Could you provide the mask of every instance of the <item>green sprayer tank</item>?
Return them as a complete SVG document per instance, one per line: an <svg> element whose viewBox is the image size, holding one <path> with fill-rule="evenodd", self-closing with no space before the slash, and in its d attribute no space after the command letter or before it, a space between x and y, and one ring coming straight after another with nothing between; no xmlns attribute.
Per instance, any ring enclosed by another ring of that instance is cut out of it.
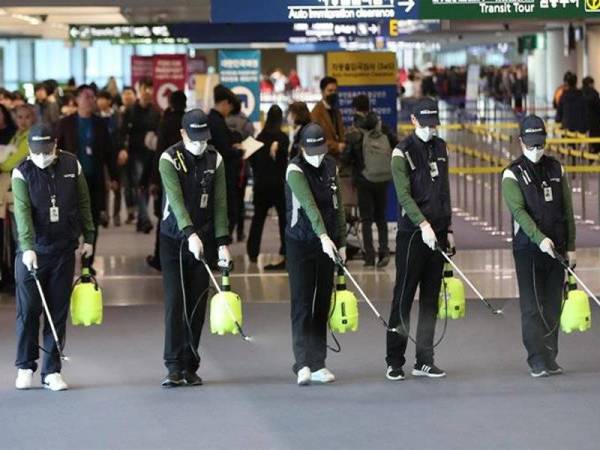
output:
<svg viewBox="0 0 600 450"><path fill-rule="evenodd" d="M575 331L584 332L591 328L591 313L588 295L584 291L577 289L577 284L572 275L569 275L568 284L568 290L567 297L564 301L561 317L561 328L565 333L569 334Z"/></svg>
<svg viewBox="0 0 600 450"><path fill-rule="evenodd" d="M453 272L449 264L446 264L439 296L439 302L438 319L459 319L464 317L466 312L465 291L462 281L454 277Z"/></svg>
<svg viewBox="0 0 600 450"><path fill-rule="evenodd" d="M241 327L243 322L242 307L241 298L235 293L231 291L229 275L229 271L223 271L221 286L221 292L219 292L212 297L210 305L210 323L211 333L220 335L231 334L238 334L239 330L236 321Z"/></svg>
<svg viewBox="0 0 600 450"><path fill-rule="evenodd" d="M72 290L70 306L71 318L72 324L76 326L81 325L87 326L94 325L100 325L103 320L103 307L102 292L95 278L91 275L90 270L89 263L82 257L82 271L81 275L76 281Z"/></svg>
<svg viewBox="0 0 600 450"><path fill-rule="evenodd" d="M349 331L354 332L358 330L359 322L359 314L357 298L352 292L347 289L343 268L339 270L336 288L332 295L330 310L329 326L332 332L337 333L345 333Z"/></svg>

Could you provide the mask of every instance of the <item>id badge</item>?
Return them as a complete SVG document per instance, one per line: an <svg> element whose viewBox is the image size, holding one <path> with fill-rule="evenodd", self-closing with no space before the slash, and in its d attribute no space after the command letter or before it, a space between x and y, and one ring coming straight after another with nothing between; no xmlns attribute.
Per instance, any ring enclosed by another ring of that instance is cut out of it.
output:
<svg viewBox="0 0 600 450"><path fill-rule="evenodd" d="M435 178L439 176L439 170L437 164L437 162L431 162L429 163L430 169L430 174L432 178Z"/></svg>
<svg viewBox="0 0 600 450"><path fill-rule="evenodd" d="M544 187L543 189L544 193L544 197L546 202L552 202L553 200L553 195L552 188L550 187Z"/></svg>
<svg viewBox="0 0 600 450"><path fill-rule="evenodd" d="M339 206L338 203L338 199L336 194L334 191L333 198L333 206L335 210L337 210Z"/></svg>
<svg viewBox="0 0 600 450"><path fill-rule="evenodd" d="M89 157L90 156L93 154L92 149L90 146L86 146L86 153Z"/></svg>
<svg viewBox="0 0 600 450"><path fill-rule="evenodd" d="M208 200L209 196L207 193L203 193L201 196L200 205L201 208L207 208L208 204Z"/></svg>
<svg viewBox="0 0 600 450"><path fill-rule="evenodd" d="M50 221L51 223L55 223L59 222L59 208L55 206L51 206L49 210L50 214Z"/></svg>

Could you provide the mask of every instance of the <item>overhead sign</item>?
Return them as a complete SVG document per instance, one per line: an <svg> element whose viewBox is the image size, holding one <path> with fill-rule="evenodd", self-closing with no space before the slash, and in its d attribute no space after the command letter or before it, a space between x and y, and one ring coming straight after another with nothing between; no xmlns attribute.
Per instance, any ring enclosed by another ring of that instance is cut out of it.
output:
<svg viewBox="0 0 600 450"><path fill-rule="evenodd" d="M417 19L419 15L419 7L420 1L412 0L262 0L258 3L247 0L218 0L211 3L211 17L213 23L299 22L327 22L334 21L357 22L384 20L396 18L401 19Z"/></svg>
<svg viewBox="0 0 600 450"><path fill-rule="evenodd" d="M221 83L229 88L240 98L242 105L242 112L253 122L259 121L260 117L260 66L261 54L260 50L219 50L219 73Z"/></svg>
<svg viewBox="0 0 600 450"><path fill-rule="evenodd" d="M348 127L352 122L354 112L352 106L352 100L358 95L364 94L369 97L372 109L381 117L383 122L395 130L397 122L397 94L396 81L397 71L396 54L389 52L334 52L327 54L327 73L338 80L338 91L340 99L340 109L345 123Z"/></svg>
<svg viewBox="0 0 600 450"><path fill-rule="evenodd" d="M168 25L71 25L69 28L69 38L74 41L83 40L91 41L96 40L109 40L114 43L118 44L145 43L188 43L189 39L183 36L173 36Z"/></svg>
<svg viewBox="0 0 600 450"><path fill-rule="evenodd" d="M469 20L492 19L564 19L594 17L594 12L597 12L600 19L600 0L420 0L421 8L421 19L444 19Z"/></svg>

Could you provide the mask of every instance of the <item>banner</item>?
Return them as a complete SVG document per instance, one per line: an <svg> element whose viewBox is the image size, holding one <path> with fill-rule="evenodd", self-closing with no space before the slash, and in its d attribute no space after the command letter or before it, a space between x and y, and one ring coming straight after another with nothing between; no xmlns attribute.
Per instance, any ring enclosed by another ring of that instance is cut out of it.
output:
<svg viewBox="0 0 600 450"><path fill-rule="evenodd" d="M221 83L232 90L240 99L242 104L242 111L252 122L256 122L260 120L260 65L261 55L260 50L219 50L219 72Z"/></svg>
<svg viewBox="0 0 600 450"><path fill-rule="evenodd" d="M154 90L153 88L155 102L157 106L164 110L169 106L169 98L172 92L179 90L185 90L187 79L187 56L183 54L154 55L153 60L153 73L152 77L154 82Z"/></svg>
<svg viewBox="0 0 600 450"><path fill-rule="evenodd" d="M380 116L383 123L387 124L391 129L395 130L397 125L397 89L396 85L397 71L396 57L394 53L388 52L335 52L327 54L327 74L334 77L338 80L338 91L340 99L340 109L346 126L351 125L354 112L352 106L352 100L358 95L364 94L369 97L372 110Z"/></svg>
<svg viewBox="0 0 600 450"><path fill-rule="evenodd" d="M137 93L139 81L143 78L149 77L152 78L153 76L153 56L141 56L131 55L131 86L133 86Z"/></svg>

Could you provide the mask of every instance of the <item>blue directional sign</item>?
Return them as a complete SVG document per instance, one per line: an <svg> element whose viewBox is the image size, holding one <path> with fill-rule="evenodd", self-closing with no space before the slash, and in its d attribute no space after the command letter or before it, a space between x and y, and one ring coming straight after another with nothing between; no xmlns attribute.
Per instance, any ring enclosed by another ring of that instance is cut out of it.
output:
<svg viewBox="0 0 600 450"><path fill-rule="evenodd" d="M419 19L419 5L417 0L254 0L218 0L212 2L211 7L212 23L260 23L269 22L273 23L290 22L367 22L394 19Z"/></svg>

